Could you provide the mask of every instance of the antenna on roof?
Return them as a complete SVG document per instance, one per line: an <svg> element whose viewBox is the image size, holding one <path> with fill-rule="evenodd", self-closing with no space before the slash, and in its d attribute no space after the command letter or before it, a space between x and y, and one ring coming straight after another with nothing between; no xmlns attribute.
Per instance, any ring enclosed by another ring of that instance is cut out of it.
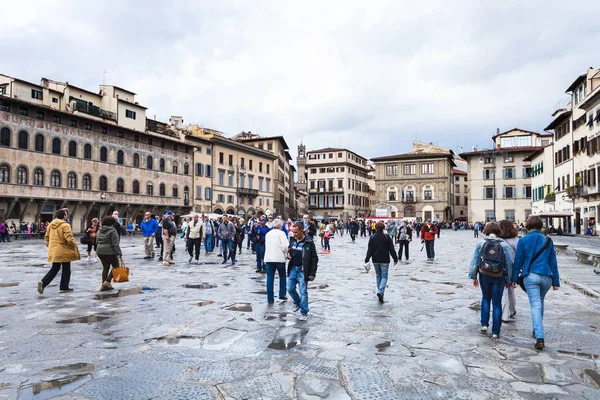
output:
<svg viewBox="0 0 600 400"><path fill-rule="evenodd" d="M104 87L105 84L105 78L107 73L109 73L105 68L103 71L103 80L102 83Z"/></svg>

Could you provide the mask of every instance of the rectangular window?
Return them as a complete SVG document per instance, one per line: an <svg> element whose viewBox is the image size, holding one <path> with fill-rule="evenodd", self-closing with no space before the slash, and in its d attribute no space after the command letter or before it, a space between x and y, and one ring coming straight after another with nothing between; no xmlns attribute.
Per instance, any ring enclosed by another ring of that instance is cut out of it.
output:
<svg viewBox="0 0 600 400"><path fill-rule="evenodd" d="M508 187L504 187L503 190L503 198L507 198L509 199L516 198L515 187L510 186Z"/></svg>
<svg viewBox="0 0 600 400"><path fill-rule="evenodd" d="M136 119L136 112L131 110L126 109L126 118L135 119Z"/></svg>
<svg viewBox="0 0 600 400"><path fill-rule="evenodd" d="M28 109L25 107L20 107L19 110L19 114L25 116L29 115L28 114Z"/></svg>
<svg viewBox="0 0 600 400"><path fill-rule="evenodd" d="M229 165L233 165L233 155L229 155L228 157Z"/></svg>
<svg viewBox="0 0 600 400"><path fill-rule="evenodd" d="M54 97L52 99L53 104L54 103L58 103L58 98Z"/></svg>
<svg viewBox="0 0 600 400"><path fill-rule="evenodd" d="M117 137L122 138L124 138L124 132L122 130L118 130L117 133Z"/></svg>
<svg viewBox="0 0 600 400"><path fill-rule="evenodd" d="M310 197L309 195L309 203L311 206L315 206L316 204L316 197L315 195L311 195Z"/></svg>
<svg viewBox="0 0 600 400"><path fill-rule="evenodd" d="M218 182L219 185L223 186L224 184L224 171L219 171Z"/></svg>
<svg viewBox="0 0 600 400"><path fill-rule="evenodd" d="M233 174L229 174L228 177L228 185L229 187L233 187Z"/></svg>
<svg viewBox="0 0 600 400"><path fill-rule="evenodd" d="M207 188L209 187L205 188L205 200L212 200L212 193L211 188Z"/></svg>
<svg viewBox="0 0 600 400"><path fill-rule="evenodd" d="M45 116L43 112L37 111L36 113L36 117L37 119L41 119L41 120L45 119Z"/></svg>
<svg viewBox="0 0 600 400"><path fill-rule="evenodd" d="M0 95L5 95L7 94L7 90L6 90L8 85L6 84L0 86Z"/></svg>
<svg viewBox="0 0 600 400"><path fill-rule="evenodd" d="M195 198L198 199L202 199L202 186L198 186L200 185L196 186Z"/></svg>
<svg viewBox="0 0 600 400"><path fill-rule="evenodd" d="M415 175L416 173L416 164L404 164L403 168L404 170L404 175Z"/></svg>
<svg viewBox="0 0 600 400"><path fill-rule="evenodd" d="M511 221L515 221L515 210L505 210L505 219Z"/></svg>
<svg viewBox="0 0 600 400"><path fill-rule="evenodd" d="M455 194L461 193L460 192L460 186L459 184L455 184Z"/></svg>
<svg viewBox="0 0 600 400"><path fill-rule="evenodd" d="M212 169L213 171L212 165L207 165L206 164L205 169L206 174L205 172L206 177L213 177Z"/></svg>
<svg viewBox="0 0 600 400"><path fill-rule="evenodd" d="M483 178L484 180L488 180L493 179L493 169L484 169L483 172Z"/></svg>
<svg viewBox="0 0 600 400"><path fill-rule="evenodd" d="M92 126L91 123L87 122L85 122L84 125L84 129L88 130L92 130Z"/></svg>
<svg viewBox="0 0 600 400"><path fill-rule="evenodd" d="M70 119L69 124L72 127L77 127L77 120L73 119Z"/></svg>
<svg viewBox="0 0 600 400"><path fill-rule="evenodd" d="M494 189L489 187L487 187L483 189L483 198L486 199L492 199L494 195Z"/></svg>
<svg viewBox="0 0 600 400"><path fill-rule="evenodd" d="M460 205L460 196L455 196L455 205Z"/></svg>
<svg viewBox="0 0 600 400"><path fill-rule="evenodd" d="M269 174L270 174L270 164L266 164L266 173Z"/></svg>
<svg viewBox="0 0 600 400"><path fill-rule="evenodd" d="M57 115L54 115L52 118L52 122L60 124L61 122L61 117Z"/></svg>
<svg viewBox="0 0 600 400"><path fill-rule="evenodd" d="M225 195L221 194L219 194L217 200L218 202L223 203L225 200Z"/></svg>
<svg viewBox="0 0 600 400"><path fill-rule="evenodd" d="M259 162L259 172L261 172L262 174L263 170L263 163L261 162Z"/></svg>
<svg viewBox="0 0 600 400"><path fill-rule="evenodd" d="M271 151L273 150L273 143L268 143L267 145L267 149Z"/></svg>
<svg viewBox="0 0 600 400"><path fill-rule="evenodd" d="M224 164L224 154L223 152L219 152L219 164Z"/></svg>
<svg viewBox="0 0 600 400"><path fill-rule="evenodd" d="M464 205L467 206L468 204L468 197L466 196L464 196Z"/></svg>
<svg viewBox="0 0 600 400"><path fill-rule="evenodd" d="M253 178L254 178L253 176L249 176L248 179L248 187L249 189L253 189Z"/></svg>
<svg viewBox="0 0 600 400"><path fill-rule="evenodd" d="M227 201L228 203L232 203L234 202L233 197L233 195L228 195L227 197Z"/></svg>
<svg viewBox="0 0 600 400"><path fill-rule="evenodd" d="M532 196L532 190L531 186L524 186L523 189L523 197L526 198L531 198Z"/></svg>
<svg viewBox="0 0 600 400"><path fill-rule="evenodd" d="M398 174L398 166L396 165L387 165L386 168L386 176L397 176Z"/></svg>
<svg viewBox="0 0 600 400"><path fill-rule="evenodd" d="M434 174L434 163L422 163L421 166L421 173L424 174Z"/></svg>
<svg viewBox="0 0 600 400"><path fill-rule="evenodd" d="M249 162L249 170L252 170L253 168L253 160L250 159Z"/></svg>
<svg viewBox="0 0 600 400"><path fill-rule="evenodd" d="M271 179L266 179L266 191L269 192L271 191Z"/></svg>
<svg viewBox="0 0 600 400"><path fill-rule="evenodd" d="M245 175L240 175L239 180L239 182L240 188L244 188L245 186L245 177L246 179Z"/></svg>
<svg viewBox="0 0 600 400"><path fill-rule="evenodd" d="M31 91L31 98L39 100L42 100L43 98L43 96L42 91L37 90L33 89Z"/></svg>
<svg viewBox="0 0 600 400"><path fill-rule="evenodd" d="M503 168L503 178L506 179L515 179L516 177L516 168Z"/></svg>
<svg viewBox="0 0 600 400"><path fill-rule="evenodd" d="M261 177L259 177L258 182L258 189L259 191L263 191L263 187L264 179Z"/></svg>
<svg viewBox="0 0 600 400"><path fill-rule="evenodd" d="M486 221L493 221L495 219L494 215L494 211L492 210L486 210L485 213L486 217Z"/></svg>

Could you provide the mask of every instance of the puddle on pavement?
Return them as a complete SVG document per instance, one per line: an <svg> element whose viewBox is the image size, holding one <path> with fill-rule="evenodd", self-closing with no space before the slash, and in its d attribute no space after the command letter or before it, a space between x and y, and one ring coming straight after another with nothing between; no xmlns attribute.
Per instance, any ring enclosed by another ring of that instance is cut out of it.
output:
<svg viewBox="0 0 600 400"><path fill-rule="evenodd" d="M392 345L392 342L388 341L384 341L383 343L378 344L375 346L380 352L383 351Z"/></svg>
<svg viewBox="0 0 600 400"><path fill-rule="evenodd" d="M416 278L412 277L410 278L409 279L409 280L419 282L429 282L431 281Z"/></svg>
<svg viewBox="0 0 600 400"><path fill-rule="evenodd" d="M9 287L19 286L20 284L20 282L9 282L7 283L0 283L0 288Z"/></svg>
<svg viewBox="0 0 600 400"><path fill-rule="evenodd" d="M325 289L329 287L329 285L327 284L322 284L318 285L314 285L308 286L308 289Z"/></svg>
<svg viewBox="0 0 600 400"><path fill-rule="evenodd" d="M91 316L80 317L69 319L64 320L56 321L56 323L61 324L82 323L92 323L102 321L107 319L111 317L103 315L102 315L89 315Z"/></svg>
<svg viewBox="0 0 600 400"><path fill-rule="evenodd" d="M600 375L597 371L590 369L585 369L584 371L595 383L599 388L600 386Z"/></svg>
<svg viewBox="0 0 600 400"><path fill-rule="evenodd" d="M201 307L205 306L216 303L213 301L205 300L203 301L202 301L198 303L196 303L196 305Z"/></svg>
<svg viewBox="0 0 600 400"><path fill-rule="evenodd" d="M99 294L95 295L95 299L98 300L102 300L110 298L115 298L128 296L132 295L141 294L143 291L143 289L139 287L134 287L136 288L122 289L117 291L119 292L103 292Z"/></svg>
<svg viewBox="0 0 600 400"><path fill-rule="evenodd" d="M288 313L276 313L278 314L273 314L265 315L264 319L268 321L278 319L283 321L287 321L286 317L288 316Z"/></svg>
<svg viewBox="0 0 600 400"><path fill-rule="evenodd" d="M91 363L74 363L76 364L71 364L45 369L44 372L65 371L79 371L84 372L93 371L95 368L93 364Z"/></svg>
<svg viewBox="0 0 600 400"><path fill-rule="evenodd" d="M169 337L157 339L157 343L164 344L171 346L194 347L199 347L202 345L203 339L191 336L180 336L178 337Z"/></svg>
<svg viewBox="0 0 600 400"><path fill-rule="evenodd" d="M279 328L274 339L267 347L270 349L279 350L284 350L291 349L303 343L303 341L309 330L308 328L301 328L303 329L289 327Z"/></svg>
<svg viewBox="0 0 600 400"><path fill-rule="evenodd" d="M443 295L453 295L454 293L455 292L443 291L440 291L436 292L436 294Z"/></svg>
<svg viewBox="0 0 600 400"><path fill-rule="evenodd" d="M184 285L185 288L198 289L205 289L216 288L217 286L210 283L204 282L196 284L188 284Z"/></svg>
<svg viewBox="0 0 600 400"><path fill-rule="evenodd" d="M0 304L0 308L5 308L12 307L16 305L15 303L7 303L5 304Z"/></svg>
<svg viewBox="0 0 600 400"><path fill-rule="evenodd" d="M453 286L454 286L459 289L464 288L464 285L458 283L450 282L440 282L440 284L448 285Z"/></svg>
<svg viewBox="0 0 600 400"><path fill-rule="evenodd" d="M18 398L24 400L39 400L52 398L69 393L91 380L91 376L86 374L87 375L81 375L63 378L50 381L37 383L21 391ZM32 391L28 391L30 387Z"/></svg>
<svg viewBox="0 0 600 400"><path fill-rule="evenodd" d="M468 308L476 312L480 312L481 310L481 306L480 302L475 302L477 303L472 303Z"/></svg>
<svg viewBox="0 0 600 400"><path fill-rule="evenodd" d="M249 303L237 303L229 307L226 307L225 310L235 311L246 312L252 312L252 305Z"/></svg>

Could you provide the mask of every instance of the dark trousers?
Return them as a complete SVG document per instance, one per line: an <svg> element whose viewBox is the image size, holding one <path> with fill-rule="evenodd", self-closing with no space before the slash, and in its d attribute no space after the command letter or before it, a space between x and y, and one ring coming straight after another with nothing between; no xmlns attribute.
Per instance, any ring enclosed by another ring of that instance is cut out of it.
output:
<svg viewBox="0 0 600 400"><path fill-rule="evenodd" d="M52 264L50 271L42 278L43 288L49 285L58 273L62 265L62 271L60 285L60 290L65 290L69 289L70 277L71 273L70 262L66 262L60 263L56 262Z"/></svg>
<svg viewBox="0 0 600 400"><path fill-rule="evenodd" d="M163 246L163 240L162 235L155 235L156 242L156 246L161 247Z"/></svg>
<svg viewBox="0 0 600 400"><path fill-rule="evenodd" d="M243 242L244 238L240 238L242 239L237 239L233 241L232 248L232 252L233 254L232 259L235 260L235 254L241 253L242 248L243 246Z"/></svg>
<svg viewBox="0 0 600 400"><path fill-rule="evenodd" d="M402 254L404 248L404 252L406 260L409 260L409 243L411 243L407 240L400 240L399 243L399 250L398 254L399 260L402 260Z"/></svg>
<svg viewBox="0 0 600 400"><path fill-rule="evenodd" d="M187 247L188 252L190 257L191 257L195 256L195 260L199 260L200 249L201 245L201 238L188 238Z"/></svg>
<svg viewBox="0 0 600 400"><path fill-rule="evenodd" d="M354 243L356 237L356 233L353 231L350 232L351 239Z"/></svg>
<svg viewBox="0 0 600 400"><path fill-rule="evenodd" d="M116 255L98 255L103 267L102 276L102 282L111 282L113 277L112 272L111 265L113 269L119 267L119 257Z"/></svg>
<svg viewBox="0 0 600 400"><path fill-rule="evenodd" d="M426 250L428 259L433 259L435 258L435 254L434 247L435 240L426 240L425 243Z"/></svg>

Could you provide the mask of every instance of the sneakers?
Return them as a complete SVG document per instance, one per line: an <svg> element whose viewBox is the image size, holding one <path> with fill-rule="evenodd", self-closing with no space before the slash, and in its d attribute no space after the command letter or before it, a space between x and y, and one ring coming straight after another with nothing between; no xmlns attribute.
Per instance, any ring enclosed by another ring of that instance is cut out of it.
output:
<svg viewBox="0 0 600 400"><path fill-rule="evenodd" d="M43 282L41 281L39 281L37 287L37 291L41 294L43 294L44 290Z"/></svg>
<svg viewBox="0 0 600 400"><path fill-rule="evenodd" d="M305 314L300 315L298 319L301 321L305 321L309 318L309 314L307 313Z"/></svg>
<svg viewBox="0 0 600 400"><path fill-rule="evenodd" d="M163 257L159 257L158 260L160 262L164 261L163 260Z"/></svg>
<svg viewBox="0 0 600 400"><path fill-rule="evenodd" d="M285 301L287 300L287 297L285 296L280 296L279 299Z"/></svg>
<svg viewBox="0 0 600 400"><path fill-rule="evenodd" d="M294 304L293 308L293 312L297 312L300 308L300 305L298 304Z"/></svg>
<svg viewBox="0 0 600 400"><path fill-rule="evenodd" d="M232 260L232 265L235 265L236 263L236 261L234 260Z"/></svg>
<svg viewBox="0 0 600 400"><path fill-rule="evenodd" d="M499 334L492 334L491 338L494 339L499 339Z"/></svg>
<svg viewBox="0 0 600 400"><path fill-rule="evenodd" d="M62 289L58 292L63 293L69 293L73 291L73 289L72 288L68 288L66 289Z"/></svg>
<svg viewBox="0 0 600 400"><path fill-rule="evenodd" d="M170 265L174 265L175 263L175 262L171 260L172 261L168 261Z"/></svg>
<svg viewBox="0 0 600 400"><path fill-rule="evenodd" d="M151 259L152 257L148 255L143 258L145 259Z"/></svg>
<svg viewBox="0 0 600 400"><path fill-rule="evenodd" d="M220 253L216 256L218 257L222 257L222 254Z"/></svg>
<svg viewBox="0 0 600 400"><path fill-rule="evenodd" d="M227 260L223 260L222 263L222 264L226 264L227 262Z"/></svg>
<svg viewBox="0 0 600 400"><path fill-rule="evenodd" d="M482 326L480 329L480 333L485 334L487 333L488 329L488 327L486 326Z"/></svg>
<svg viewBox="0 0 600 400"><path fill-rule="evenodd" d="M87 256L87 262L91 262L92 258L89 256Z"/></svg>
<svg viewBox="0 0 600 400"><path fill-rule="evenodd" d="M536 340L535 349L539 350L543 350L545 346L545 343L543 338L540 338Z"/></svg>
<svg viewBox="0 0 600 400"><path fill-rule="evenodd" d="M384 302L384 295L381 293L377 293L378 300L381 304L382 303Z"/></svg>
<svg viewBox="0 0 600 400"><path fill-rule="evenodd" d="M259 273L261 272L261 269L255 269L257 270L254 272Z"/></svg>
<svg viewBox="0 0 600 400"><path fill-rule="evenodd" d="M188 262L191 262L193 258L194 257L190 256Z"/></svg>

